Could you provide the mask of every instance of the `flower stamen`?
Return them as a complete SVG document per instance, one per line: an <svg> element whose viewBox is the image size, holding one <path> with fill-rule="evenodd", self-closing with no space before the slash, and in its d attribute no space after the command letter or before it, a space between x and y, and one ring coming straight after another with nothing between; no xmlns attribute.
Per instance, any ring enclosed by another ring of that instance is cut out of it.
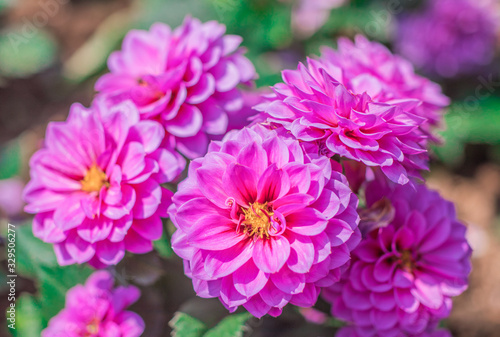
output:
<svg viewBox="0 0 500 337"><path fill-rule="evenodd" d="M106 174L94 163L87 172L85 176L81 181L82 187L82 191L87 192L99 192L103 185L109 187L109 183L107 180Z"/></svg>
<svg viewBox="0 0 500 337"><path fill-rule="evenodd" d="M242 208L244 219L242 223L244 227L244 231L248 236L252 236L256 235L262 239L265 235L269 239L269 232L271 225L271 220L274 214L272 207L267 204L267 202L263 204L255 202L257 203L251 203L249 208Z"/></svg>

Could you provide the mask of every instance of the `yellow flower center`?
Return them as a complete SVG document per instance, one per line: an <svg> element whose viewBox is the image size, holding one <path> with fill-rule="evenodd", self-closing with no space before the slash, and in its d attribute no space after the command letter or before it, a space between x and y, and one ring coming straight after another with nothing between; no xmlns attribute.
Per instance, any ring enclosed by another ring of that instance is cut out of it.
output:
<svg viewBox="0 0 500 337"><path fill-rule="evenodd" d="M106 175L95 163L88 171L83 180L81 180L82 190L86 192L99 192L103 185L109 186Z"/></svg>
<svg viewBox="0 0 500 337"><path fill-rule="evenodd" d="M402 253L401 259L401 263L404 269L409 272L412 272L415 266L414 263L411 252L408 250L404 250Z"/></svg>
<svg viewBox="0 0 500 337"><path fill-rule="evenodd" d="M247 235L252 236L256 235L262 239L265 235L267 239L269 236L269 231L271 224L271 218L274 214L272 207L267 204L267 202L263 204L257 203L250 204L250 207L246 209L242 207L242 209L245 218L242 224L244 227L244 231Z"/></svg>
<svg viewBox="0 0 500 337"><path fill-rule="evenodd" d="M89 336L94 336L98 334L99 332L99 320L96 318L94 318L87 326L87 330L84 336L86 337Z"/></svg>

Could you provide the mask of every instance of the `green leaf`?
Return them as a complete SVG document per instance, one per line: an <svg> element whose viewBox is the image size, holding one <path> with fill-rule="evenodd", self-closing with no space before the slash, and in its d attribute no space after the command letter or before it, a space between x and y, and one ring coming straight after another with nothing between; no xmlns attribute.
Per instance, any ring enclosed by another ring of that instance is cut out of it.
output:
<svg viewBox="0 0 500 337"><path fill-rule="evenodd" d="M27 294L22 294L16 301L16 312L15 329L9 329L13 336L24 337L36 337L40 336L43 329L43 321L41 315L41 308L34 296ZM7 324L11 324L10 323L7 319Z"/></svg>
<svg viewBox="0 0 500 337"><path fill-rule="evenodd" d="M477 143L500 144L500 133L497 126L500 125L500 115L498 111L500 107L500 98L493 97L483 101L478 101L478 105L475 109L468 108L466 104L462 103L456 103L450 107L449 113L445 116L446 128L441 134L443 138L444 142L441 147L435 147L434 150L438 157L445 162L452 164L459 163L464 155L463 151L466 143Z"/></svg>
<svg viewBox="0 0 500 337"><path fill-rule="evenodd" d="M171 237L165 225L164 228L162 236L160 239L153 242L153 246L160 256L167 258L171 257L174 253L171 247Z"/></svg>
<svg viewBox="0 0 500 337"><path fill-rule="evenodd" d="M177 337L202 337L207 328L205 324L199 320L190 316L190 315L181 312L177 312L169 323L173 330L172 336Z"/></svg>
<svg viewBox="0 0 500 337"><path fill-rule="evenodd" d="M16 254L17 274L34 279L37 286L38 292L36 300L40 308L40 315L43 326L64 307L66 292L71 288L77 284L84 283L87 278L93 271L90 267L81 265L74 265L62 267L58 265L52 246L43 242L33 236L31 225L22 225L16 227Z"/></svg>
<svg viewBox="0 0 500 337"><path fill-rule="evenodd" d="M19 173L21 167L21 163L20 146L18 142L11 142L6 145L0 149L0 180L11 178Z"/></svg>
<svg viewBox="0 0 500 337"><path fill-rule="evenodd" d="M245 324L251 316L249 313L245 312L245 313L231 315L225 318L213 328L203 335L203 337L242 337L245 329Z"/></svg>
<svg viewBox="0 0 500 337"><path fill-rule="evenodd" d="M53 64L56 56L56 44L50 35L42 30L35 27L33 23L27 21L24 25L11 29L0 34L0 74L6 77L26 77L39 72L44 69Z"/></svg>

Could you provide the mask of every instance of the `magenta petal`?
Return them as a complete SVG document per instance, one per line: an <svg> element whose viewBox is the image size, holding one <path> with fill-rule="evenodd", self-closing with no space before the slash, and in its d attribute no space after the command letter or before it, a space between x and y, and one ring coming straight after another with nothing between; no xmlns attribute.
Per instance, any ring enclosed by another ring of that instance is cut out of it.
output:
<svg viewBox="0 0 500 337"><path fill-rule="evenodd" d="M312 242L310 237L296 234L289 236L290 246L291 250L290 252L290 256L287 262L288 267L294 272L301 273L307 273L311 268L313 264L315 253L315 248Z"/></svg>
<svg viewBox="0 0 500 337"><path fill-rule="evenodd" d="M197 107L189 105L184 105L180 110L176 117L166 123L166 130L172 135L185 138L195 136L200 130L202 126L203 122L203 116L201 111Z"/></svg>
<svg viewBox="0 0 500 337"><path fill-rule="evenodd" d="M73 258L77 263L83 263L89 261L93 257L96 252L96 247L95 245L85 241L76 235L72 235L66 240L65 245L67 251Z"/></svg>
<svg viewBox="0 0 500 337"><path fill-rule="evenodd" d="M231 220L226 217L218 215L209 215L199 219L194 225L194 230L190 231L188 237L190 244L194 247L206 250L224 250L229 248L246 239L247 235L237 233L235 225Z"/></svg>
<svg viewBox="0 0 500 337"><path fill-rule="evenodd" d="M65 199L54 212L54 223L62 230L68 230L74 228L78 226L82 223L85 218L85 215L80 205L80 201L84 195L80 194L74 194Z"/></svg>
<svg viewBox="0 0 500 337"><path fill-rule="evenodd" d="M226 276L232 273L238 269L252 257L252 252L253 244L247 240L243 240L234 246L228 249L217 251L207 251L204 268L209 277L218 278Z"/></svg>
<svg viewBox="0 0 500 337"><path fill-rule="evenodd" d="M71 256L67 250L64 242L60 243L58 243L54 244L54 251L59 265L64 266L76 263L76 260Z"/></svg>
<svg viewBox="0 0 500 337"><path fill-rule="evenodd" d="M267 273L276 273L282 268L290 255L290 245L287 239L281 235L276 237L271 237L267 239L258 239L255 241L253 253L253 259L258 268Z"/></svg>
<svg viewBox="0 0 500 337"><path fill-rule="evenodd" d="M149 252L153 250L153 246L151 240L147 239L140 235L132 228L131 228L125 237L124 241L125 249L133 253L139 254L143 254Z"/></svg>
<svg viewBox="0 0 500 337"><path fill-rule="evenodd" d="M414 297L409 289L397 288L394 291L394 296L396 301L399 308L406 312L411 313L415 312L418 308L420 304L418 300Z"/></svg>
<svg viewBox="0 0 500 337"><path fill-rule="evenodd" d="M261 291L268 281L269 276L263 272L263 271L256 267L255 263L250 259L244 265L234 272L233 276L233 280L236 290L246 297L250 297L256 294Z"/></svg>
<svg viewBox="0 0 500 337"><path fill-rule="evenodd" d="M304 289L301 293L293 295L290 301L293 304L302 307L312 307L316 302L318 298L319 294L319 288L314 285L315 284L307 283Z"/></svg>
<svg viewBox="0 0 500 337"><path fill-rule="evenodd" d="M33 220L33 226L32 228L34 236L46 242L51 243L57 243L61 242L66 238L66 234L59 228L54 224L52 213L40 213L36 214Z"/></svg>
<svg viewBox="0 0 500 337"><path fill-rule="evenodd" d="M150 120L145 120L140 122L134 126L130 130L129 139L133 141L141 143L144 148L144 151L149 154L156 150L160 145L162 141L165 136L165 130L162 125L157 122Z"/></svg>
<svg viewBox="0 0 500 337"><path fill-rule="evenodd" d="M254 316L258 318L260 318L267 314L271 308L272 307L268 305L260 298L261 297L257 295L253 297L250 300L243 305L248 311L250 313Z"/></svg>
<svg viewBox="0 0 500 337"><path fill-rule="evenodd" d="M287 225L290 230L298 234L310 236L318 235L326 229L328 222L324 216L320 212L315 209L311 208L306 208L298 212L291 214L286 217Z"/></svg>
<svg viewBox="0 0 500 337"><path fill-rule="evenodd" d="M86 218L81 225L77 228L77 232L79 236L84 240L90 243L96 243L94 242L105 240L110 234L112 230L113 226L113 222L105 217L101 217L101 218L93 220Z"/></svg>
<svg viewBox="0 0 500 337"><path fill-rule="evenodd" d="M203 298L209 298L218 297L221 293L221 280L209 281L202 280L195 278L193 280L193 287L197 295Z"/></svg>
<svg viewBox="0 0 500 337"><path fill-rule="evenodd" d="M158 183L154 180L150 179L138 185L135 185L134 188L137 196L133 211L134 218L143 219L150 217L157 211L158 207L161 202L162 198L162 190Z"/></svg>
<svg viewBox="0 0 500 337"><path fill-rule="evenodd" d="M240 205L248 207L248 204L256 201L257 195L257 183L258 179L256 173L248 167L233 163L228 166L222 179L227 195L236 199L237 203Z"/></svg>
<svg viewBox="0 0 500 337"><path fill-rule="evenodd" d="M271 202L279 198L289 192L290 184L288 176L282 169L278 170L274 164L266 169L263 173L259 180L257 189L258 191L257 200L262 203L267 202Z"/></svg>
<svg viewBox="0 0 500 337"><path fill-rule="evenodd" d="M161 218L155 215L145 219L134 219L133 225L133 229L140 235L146 239L152 241L160 239L163 232L163 224Z"/></svg>
<svg viewBox="0 0 500 337"><path fill-rule="evenodd" d="M222 279L220 291L221 300L229 306L233 307L241 305L247 302L248 298L237 291L234 285L233 279L232 275L228 275Z"/></svg>
<svg viewBox="0 0 500 337"><path fill-rule="evenodd" d="M284 292L279 289L275 286L273 282L267 282L266 284L260 292L260 296L265 303L269 305L274 307L283 308L291 299L292 295Z"/></svg>
<svg viewBox="0 0 500 337"><path fill-rule="evenodd" d="M285 265L278 273L271 275L271 279L276 287L284 292L288 294L296 294L302 292L304 288L305 284L305 275L296 273L292 271Z"/></svg>
<svg viewBox="0 0 500 337"><path fill-rule="evenodd" d="M414 283L415 287L411 289L411 293L423 304L433 309L437 309L442 306L443 300L443 296L440 290L439 284L431 277L421 273L416 276Z"/></svg>
<svg viewBox="0 0 500 337"><path fill-rule="evenodd" d="M247 167L251 169L259 176L263 175L264 172L268 166L267 155L262 146L256 143L257 142L252 142L246 146L241 149L236 159L237 163Z"/></svg>
<svg viewBox="0 0 500 337"><path fill-rule="evenodd" d="M202 132L200 132L194 136L190 137L182 138L176 138L177 144L177 149L183 154L190 159L193 159L202 156L206 153L208 145L208 137Z"/></svg>
<svg viewBox="0 0 500 337"><path fill-rule="evenodd" d="M114 265L118 263L118 262L122 260L125 254L125 246L124 242L119 242L115 243L108 241L101 241L96 244L96 255L102 263L109 265Z"/></svg>

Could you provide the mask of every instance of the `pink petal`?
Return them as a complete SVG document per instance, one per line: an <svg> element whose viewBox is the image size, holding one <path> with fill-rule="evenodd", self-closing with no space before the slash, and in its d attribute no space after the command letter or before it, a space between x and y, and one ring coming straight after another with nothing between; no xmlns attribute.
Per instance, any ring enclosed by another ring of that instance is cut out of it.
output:
<svg viewBox="0 0 500 337"><path fill-rule="evenodd" d="M256 239L253 254L253 260L258 268L267 273L276 273L281 269L289 257L290 255L290 245L287 239L282 236L272 237L266 239Z"/></svg>

